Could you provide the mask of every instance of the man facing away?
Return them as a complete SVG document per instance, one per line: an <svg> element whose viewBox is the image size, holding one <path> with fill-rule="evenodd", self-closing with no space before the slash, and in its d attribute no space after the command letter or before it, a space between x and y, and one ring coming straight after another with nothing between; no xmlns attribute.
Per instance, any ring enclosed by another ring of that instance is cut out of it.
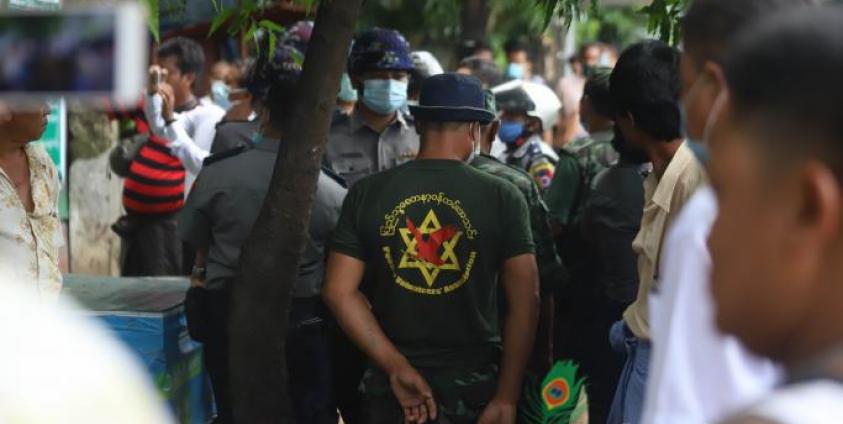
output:
<svg viewBox="0 0 843 424"><path fill-rule="evenodd" d="M843 423L843 254L843 162L843 86L836 76L843 67L843 10L836 6L783 11L742 33L726 54L722 69L730 92L718 130L726 135L710 138L711 158L709 169L719 208L709 239L712 259L712 284L718 329L738 337L752 351L786 365L788 381L728 423L749 424Z"/></svg>
<svg viewBox="0 0 843 424"><path fill-rule="evenodd" d="M495 116L485 109L483 89L476 78L457 74L442 74L429 78L423 85L419 106L412 107L422 142L418 159L360 181L349 191L331 246L323 297L344 330L372 361L362 383L364 423L426 422L440 416L452 423L514 423L524 369L532 347L538 311L538 280L527 206L521 194L511 184L466 165L476 151L481 137L480 124L490 122ZM508 310L501 333L498 309L499 281L505 290Z"/></svg>
<svg viewBox="0 0 843 424"><path fill-rule="evenodd" d="M609 416L609 423L640 423L651 346L648 309L648 295L658 287L658 265L662 256L662 241L667 229L687 200L704 178L701 167L682 138L680 121L678 71L679 54L676 50L659 41L645 41L629 47L621 56L610 77L610 89L615 106L615 121L626 141L644 150L652 163L653 171L644 181L645 202L640 229L632 245L638 256L639 287L636 299L624 312L624 319L615 323L610 331L610 341L615 349L626 353L627 358Z"/></svg>
<svg viewBox="0 0 843 424"><path fill-rule="evenodd" d="M780 372L773 363L750 353L736 338L727 336L717 330L710 289L711 260L707 246L707 239L717 212L716 198L707 184L700 188L688 202L665 239L665 255L662 266L660 291L651 297L650 310L652 332L654 343L651 378L648 383L644 416L645 422L660 423L686 422L691 423L705 423L719 421L772 389L780 377ZM690 143L703 153L708 142L719 134L716 127L721 121L728 89L723 76L722 65L725 51L743 31L781 10L807 3L801 0L735 0L727 2L712 0L694 0L682 21L684 45L680 66L687 134Z"/></svg>

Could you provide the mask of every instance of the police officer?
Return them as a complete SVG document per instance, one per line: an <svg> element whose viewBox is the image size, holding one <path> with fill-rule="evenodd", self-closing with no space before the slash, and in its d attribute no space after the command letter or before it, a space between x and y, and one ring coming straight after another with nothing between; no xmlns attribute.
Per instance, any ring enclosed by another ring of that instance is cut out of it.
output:
<svg viewBox="0 0 843 424"><path fill-rule="evenodd" d="M527 202L530 214L530 225L536 248L536 258L539 271L542 303L538 332L530 368L543 377L552 361L553 349L552 345L553 325L553 297L551 293L565 284L567 280L567 273L559 257L550 229L547 208L537 187L533 180L525 171L505 164L490 155L491 148L501 123L497 120L483 126L479 153L470 164L480 170L505 180L514 185L521 193ZM496 114L495 98L493 94L487 90L486 95L487 110Z"/></svg>
<svg viewBox="0 0 843 424"><path fill-rule="evenodd" d="M410 73L414 68L409 44L397 30L374 28L357 35L348 60L348 70L352 84L361 95L356 107L349 115L337 114L331 128L325 155L335 171L351 185L362 177L391 168L414 158L418 152L419 140L410 117L400 111L406 106Z"/></svg>
<svg viewBox="0 0 843 424"><path fill-rule="evenodd" d="M256 221L267 192L283 135L281 129L292 105L290 94L294 92L300 68L289 55L281 52L273 56L272 62L261 66L252 78L255 91L264 94L259 99L262 106L262 137L252 148L240 147L211 156L206 160L198 180L181 213L178 230L182 238L198 248L197 261L191 279L192 285L186 301L191 336L205 344L205 364L211 379L220 423L230 423L232 419L230 403L227 330L231 285L238 270L241 247ZM324 269L324 248L328 235L335 226L346 189L324 172L319 177L311 217L308 240L302 258L291 307L287 350L294 411L299 423L336 423L336 410L331 400L332 375L325 310L320 298Z"/></svg>
<svg viewBox="0 0 843 424"><path fill-rule="evenodd" d="M555 172L555 168L558 157L551 147L543 141L544 125L543 121L537 110L537 105L525 87L527 83L517 80L503 84L492 89L495 94L498 107L502 113L498 138L505 144L506 148L499 157L504 163L526 171L536 182L542 191L549 187Z"/></svg>
<svg viewBox="0 0 843 424"><path fill-rule="evenodd" d="M347 334L364 350L371 362L362 382L364 422L371 424L432 421L455 423L514 423L523 375L532 346L538 312L538 279L527 204L514 185L465 164L476 154L481 137L480 125L495 118L485 107L484 93L476 77L447 73L431 77L423 83L419 106L411 106L421 137L421 150L416 160L359 181L350 190L334 234L326 274L324 298ZM498 296L502 285L508 309L504 320L499 313ZM365 295L360 285L366 274Z"/></svg>

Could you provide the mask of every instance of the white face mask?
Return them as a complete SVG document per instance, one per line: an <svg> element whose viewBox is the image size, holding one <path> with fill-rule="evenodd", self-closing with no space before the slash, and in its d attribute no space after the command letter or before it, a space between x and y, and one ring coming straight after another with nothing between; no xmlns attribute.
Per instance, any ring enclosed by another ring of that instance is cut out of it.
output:
<svg viewBox="0 0 843 424"><path fill-rule="evenodd" d="M482 132L480 131L480 127L478 124L477 131L478 135L476 139L471 139L472 145L472 151L464 161L467 164L471 164L475 158L481 154L481 143L478 141L482 135Z"/></svg>

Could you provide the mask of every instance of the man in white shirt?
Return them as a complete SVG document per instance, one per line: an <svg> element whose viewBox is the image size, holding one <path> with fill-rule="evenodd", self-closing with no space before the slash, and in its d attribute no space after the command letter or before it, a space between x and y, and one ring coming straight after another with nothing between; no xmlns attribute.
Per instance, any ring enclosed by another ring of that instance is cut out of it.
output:
<svg viewBox="0 0 843 424"><path fill-rule="evenodd" d="M710 187L704 186L697 191L680 214L666 238L661 273L661 287L650 296L651 333L653 340L653 351L643 421L649 423L704 423L717 421L768 392L779 379L780 372L770 361L753 356L736 338L724 335L716 328L710 287L711 261L707 246L708 235L717 213L717 202ZM717 134L714 128L722 113L727 91L721 66L723 52L741 31L756 21L777 11L801 2L797 0L694 0L683 19L684 50L681 58L680 75L683 86L683 102L686 112L686 130L690 143L701 160L705 160L705 146L696 140L708 141Z"/></svg>
<svg viewBox="0 0 843 424"><path fill-rule="evenodd" d="M145 106L146 117L153 132L169 141L170 152L180 160L187 173L185 180L185 196L189 191L191 186L202 166L204 159L209 155L215 134L216 124L225 116L225 110L214 104L204 104L198 101L192 90L196 80L203 70L205 57L201 46L194 41L183 37L176 37L163 42L157 52L158 65L153 65L150 69L150 79Z"/></svg>

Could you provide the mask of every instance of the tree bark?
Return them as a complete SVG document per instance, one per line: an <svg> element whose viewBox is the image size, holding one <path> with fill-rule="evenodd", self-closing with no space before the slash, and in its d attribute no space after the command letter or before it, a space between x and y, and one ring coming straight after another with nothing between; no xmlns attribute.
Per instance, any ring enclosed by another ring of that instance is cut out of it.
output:
<svg viewBox="0 0 843 424"><path fill-rule="evenodd" d="M300 81L296 104L289 122L295 123L286 128L268 193L256 223L242 249L239 278L234 282L230 333L231 392L236 423L291 423L295 421L289 398L285 350L288 319L293 287L297 278L299 261L306 240L311 208L341 74L344 69L349 45L361 5L361 0L323 0L319 6Z"/></svg>
<svg viewBox="0 0 843 424"><path fill-rule="evenodd" d="M462 3L461 24L462 30L462 38L466 40L469 39L480 41L486 41L486 32L489 15L488 0L464 0Z"/></svg>

